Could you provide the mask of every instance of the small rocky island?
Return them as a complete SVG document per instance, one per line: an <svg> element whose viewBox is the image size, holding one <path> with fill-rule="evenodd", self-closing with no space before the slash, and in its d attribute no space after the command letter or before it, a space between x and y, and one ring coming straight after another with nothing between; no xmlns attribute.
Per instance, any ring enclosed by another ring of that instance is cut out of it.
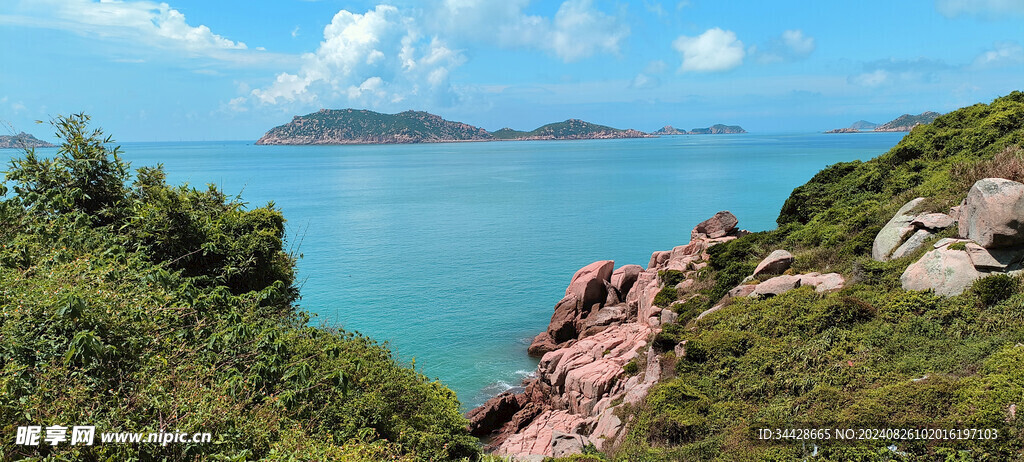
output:
<svg viewBox="0 0 1024 462"><path fill-rule="evenodd" d="M47 148L56 147L53 144L37 139L33 135L22 132L17 135L0 135L0 149L15 148L21 149L38 148Z"/></svg>
<svg viewBox="0 0 1024 462"><path fill-rule="evenodd" d="M315 145L427 143L473 141L533 140L563 140L640 138L653 136L633 129L622 130L574 119L546 125L531 131L519 131L506 128L491 133L482 128L459 122L450 121L436 115L420 111L407 111L396 114L384 114L366 110L347 109L337 110L321 109L320 111L302 116L295 116L291 122L272 129L257 141L257 145Z"/></svg>
<svg viewBox="0 0 1024 462"><path fill-rule="evenodd" d="M716 124L709 127L703 128L694 128L689 131L681 130L677 129L670 125L667 125L656 131L652 132L653 135L661 136L684 135L719 134L743 134L748 132L738 125L732 125Z"/></svg>

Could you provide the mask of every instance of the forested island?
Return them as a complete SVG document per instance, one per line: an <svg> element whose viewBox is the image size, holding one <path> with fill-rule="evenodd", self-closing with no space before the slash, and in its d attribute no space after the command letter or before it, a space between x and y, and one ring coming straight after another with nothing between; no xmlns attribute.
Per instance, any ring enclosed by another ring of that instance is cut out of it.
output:
<svg viewBox="0 0 1024 462"><path fill-rule="evenodd" d="M683 135L725 134L742 134L747 133L743 128L737 125L732 125L717 124L704 128L694 128L688 131L677 129L670 125L667 125L658 130L651 132L651 134L660 136Z"/></svg>
<svg viewBox="0 0 1024 462"><path fill-rule="evenodd" d="M366 110L347 109L337 110L323 109L317 112L301 116L296 116L288 123L271 129L255 143L261 145L324 145L347 144L390 144L483 141L573 140L600 139L643 138L666 134L700 134L747 133L738 126L715 125L711 127L678 133L657 132L650 134L631 129L619 129L575 119L545 125L530 131L515 130L507 127L493 132L464 123L450 121L430 113L419 111L407 111L396 114L384 114Z"/></svg>
<svg viewBox="0 0 1024 462"><path fill-rule="evenodd" d="M161 167L128 168L113 145L80 114L53 121L62 144L53 159L42 159L31 149L11 162L0 190L0 390L0 418L9 436L20 426L86 423L107 430L212 432L215 444L18 445L12 436L0 441L0 458L72 460L209 460L496 461L515 456L549 461L774 460L1017 460L1024 449L1024 421L1017 412L1024 399L1024 149L1024 93L1015 92L990 103L966 107L914 128L899 144L875 159L830 165L793 191L782 207L774 230L752 233L740 229L741 219L724 210L680 233L679 246L653 252L646 267L599 260L566 277L566 297L555 301L550 324L533 341L528 351L541 357L537 371L520 388L498 396L463 417L453 391L396 360L386 348L359 334L310 325L310 315L299 308L294 256L284 249L285 217L272 205L249 207L212 186L202 189L167 184ZM899 438L889 436L841 442L821 436L764 440L757 431L768 428L979 430L973 437Z"/></svg>

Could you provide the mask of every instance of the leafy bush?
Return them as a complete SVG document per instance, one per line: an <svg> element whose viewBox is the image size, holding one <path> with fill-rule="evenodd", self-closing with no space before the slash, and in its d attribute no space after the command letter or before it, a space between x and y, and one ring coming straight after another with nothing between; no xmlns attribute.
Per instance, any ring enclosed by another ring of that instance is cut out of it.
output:
<svg viewBox="0 0 1024 462"><path fill-rule="evenodd" d="M996 274L977 280L972 286L971 291L977 295L985 306L990 306L1001 302L1007 299L1019 290L1020 283L1020 279L1006 274Z"/></svg>
<svg viewBox="0 0 1024 462"><path fill-rule="evenodd" d="M666 309L672 302L676 301L679 297L678 289L674 286L665 286L656 294L653 300L653 304Z"/></svg>
<svg viewBox="0 0 1024 462"><path fill-rule="evenodd" d="M685 273L683 271L675 270L662 270L658 272L658 277L664 285L669 286L674 286L686 279Z"/></svg>

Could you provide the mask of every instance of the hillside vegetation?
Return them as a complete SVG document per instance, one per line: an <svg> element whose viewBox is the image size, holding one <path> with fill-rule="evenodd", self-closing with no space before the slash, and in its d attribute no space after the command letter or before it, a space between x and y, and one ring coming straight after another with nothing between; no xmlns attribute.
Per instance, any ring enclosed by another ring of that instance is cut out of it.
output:
<svg viewBox="0 0 1024 462"><path fill-rule="evenodd" d="M852 283L839 292L820 295L808 286L768 299L744 298L698 321L691 321L694 312L681 313L680 324L667 324L653 346L665 356L669 378L654 388L643 404L631 410L630 434L613 457L618 460L864 460L1022 460L1024 425L1016 409L1024 403L1024 294L1019 277L995 276L981 280L962 295L947 298L902 290L899 278L904 269L925 251L886 263L870 260L871 242L883 224L909 199L923 195L932 211L959 204L975 180L989 176L1024 181L1024 93L1016 92L987 104L976 104L937 118L932 124L917 127L890 151L870 161L838 163L827 168L793 191L780 212L777 230L753 234L711 248L710 266L702 273L704 296L696 300L707 308L751 273L757 263L774 249L787 249L795 255L794 272L839 271ZM758 441L756 428L959 428L997 429L998 439L834 442L792 440L771 442ZM685 341L685 357L676 358L672 347Z"/></svg>
<svg viewBox="0 0 1024 462"><path fill-rule="evenodd" d="M58 138L65 140L54 159L38 158L32 150L10 164L0 194L0 429L0 460L47 457L51 460L451 460L478 458L478 441L468 435L454 392L397 362L387 349L360 334L309 326L310 316L297 307L293 257L285 251L284 217L272 204L253 209L211 186L204 189L168 185L161 167L142 167L133 173L100 131L87 128L88 116L77 115L54 120ZM94 425L99 432L211 432L212 444L15 445L17 426Z"/></svg>

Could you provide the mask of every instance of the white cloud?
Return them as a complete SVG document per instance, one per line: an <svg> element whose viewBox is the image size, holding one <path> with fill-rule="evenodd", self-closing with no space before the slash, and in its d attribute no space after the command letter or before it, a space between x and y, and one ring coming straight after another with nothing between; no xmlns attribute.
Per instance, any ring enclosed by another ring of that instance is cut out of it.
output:
<svg viewBox="0 0 1024 462"><path fill-rule="evenodd" d="M938 81L943 73L961 68L957 66L951 66L943 61L925 58L919 58L914 60L894 59L880 60L864 63L863 72L849 77L848 82L856 85L868 87L876 87L893 83L916 84L929 83Z"/></svg>
<svg viewBox="0 0 1024 462"><path fill-rule="evenodd" d="M54 28L67 29L80 33L110 37L128 38L181 47L191 51L200 51L212 49L247 49L246 43L234 41L213 33L206 25L192 26L187 23L184 14L165 3L157 3L149 1L113 1L107 0L96 2L89 0L37 0L23 13L28 13L30 17L19 17L25 22L39 25L28 19L35 13L46 13L47 19L56 19L51 23ZM7 17L12 22L18 22L18 17Z"/></svg>
<svg viewBox="0 0 1024 462"><path fill-rule="evenodd" d="M726 31L719 28L714 28L708 30L696 37L680 36L673 43L673 47L682 54L683 61L679 71L686 72L712 72L729 70L741 65L745 54L744 46L732 31Z"/></svg>
<svg viewBox="0 0 1024 462"><path fill-rule="evenodd" d="M816 49L816 43L815 38L804 34L802 30L786 30L779 36L771 40L761 48L752 45L748 51L749 55L756 56L758 61L762 63L773 63L799 60L807 57Z"/></svg>
<svg viewBox="0 0 1024 462"><path fill-rule="evenodd" d="M649 76L643 73L638 73L630 83L629 87L639 89L648 89L658 87L660 84L660 80L656 77Z"/></svg>
<svg viewBox="0 0 1024 462"><path fill-rule="evenodd" d="M264 104L277 104L293 102L308 104L323 98L328 100L343 99L356 106L383 107L413 98L446 105L457 99L449 82L450 71L463 63L465 59L461 53L448 47L444 41L436 37L425 37L413 16L405 15L394 6L381 5L360 15L342 9L324 29L324 39L315 53L305 54L301 68L295 73L281 72L268 87L252 90L250 94L254 100Z"/></svg>
<svg viewBox="0 0 1024 462"><path fill-rule="evenodd" d="M1024 63L1024 47L1014 42L997 42L992 50L988 50L977 56L973 63L973 67L977 68L998 67L996 66Z"/></svg>
<svg viewBox="0 0 1024 462"><path fill-rule="evenodd" d="M244 42L232 40L215 33L207 25L191 25L182 12L165 3L145 0L125 1L103 0L34 0L17 3L11 10L17 14L0 15L0 24L12 24L22 26L65 30L87 37L114 41L166 53L209 58L241 64L254 64L284 61L286 57L250 49Z"/></svg>
<svg viewBox="0 0 1024 462"><path fill-rule="evenodd" d="M785 30L782 35L782 41L794 55L805 56L813 52L816 46L814 38L803 34L802 30Z"/></svg>
<svg viewBox="0 0 1024 462"><path fill-rule="evenodd" d="M469 44L482 41L495 43L499 46L509 48L530 48L549 52L568 63L600 53L618 54L621 42L630 34L629 27L613 16L595 9L591 0L567 0L562 3L553 18L525 14L529 0L511 0L504 2L481 0L443 0L439 6L431 9L424 21L430 31L452 40L464 40Z"/></svg>
<svg viewBox="0 0 1024 462"><path fill-rule="evenodd" d="M1007 14L1024 15L1024 3L1020 0L935 0L936 9L943 15L947 17L956 17L964 14L971 15L975 15L992 18L1004 17Z"/></svg>

